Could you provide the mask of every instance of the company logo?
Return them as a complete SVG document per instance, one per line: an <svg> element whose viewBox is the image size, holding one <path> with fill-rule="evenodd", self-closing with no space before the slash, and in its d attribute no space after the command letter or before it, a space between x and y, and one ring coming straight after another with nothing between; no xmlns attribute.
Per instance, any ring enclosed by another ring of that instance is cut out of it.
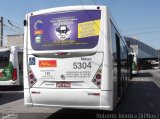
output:
<svg viewBox="0 0 160 119"><path fill-rule="evenodd" d="M57 63L56 60L40 60L39 63L39 67L57 67Z"/></svg>
<svg viewBox="0 0 160 119"><path fill-rule="evenodd" d="M40 35L43 34L43 30L38 30L34 31L35 36L36 35Z"/></svg>
<svg viewBox="0 0 160 119"><path fill-rule="evenodd" d="M41 20L37 20L34 25L34 29L35 29L34 33L35 37L35 43L41 43L43 37L42 37L44 33L44 30L42 30L43 28L43 21Z"/></svg>
<svg viewBox="0 0 160 119"><path fill-rule="evenodd" d="M42 23L43 25L43 21L41 20L37 20L34 25L34 28L37 32L37 30L41 30L43 26Z"/></svg>
<svg viewBox="0 0 160 119"><path fill-rule="evenodd" d="M37 35L35 38L35 43L41 43L42 37L42 35Z"/></svg>
<svg viewBox="0 0 160 119"><path fill-rule="evenodd" d="M57 37L61 40L66 40L68 37L69 39L69 37L71 33L71 29L69 29L67 25L60 25L58 28L57 27L55 32Z"/></svg>

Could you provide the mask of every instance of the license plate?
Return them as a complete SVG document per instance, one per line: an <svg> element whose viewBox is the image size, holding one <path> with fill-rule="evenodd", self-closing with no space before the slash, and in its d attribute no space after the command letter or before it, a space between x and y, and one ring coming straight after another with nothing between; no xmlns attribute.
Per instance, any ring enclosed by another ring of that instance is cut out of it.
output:
<svg viewBox="0 0 160 119"><path fill-rule="evenodd" d="M70 88L71 87L71 83L69 82L57 82L56 85L56 87L63 88Z"/></svg>

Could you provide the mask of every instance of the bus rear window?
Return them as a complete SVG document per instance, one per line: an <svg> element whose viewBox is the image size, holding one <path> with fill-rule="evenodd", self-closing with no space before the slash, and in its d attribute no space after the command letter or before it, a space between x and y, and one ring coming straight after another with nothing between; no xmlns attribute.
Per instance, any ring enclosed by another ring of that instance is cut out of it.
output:
<svg viewBox="0 0 160 119"><path fill-rule="evenodd" d="M45 14L33 16L30 17L30 35L32 48L35 50L54 50L83 49L90 49L96 47L98 43L99 37L100 27L101 11L99 10L83 10L81 11L68 12L60 13L55 13Z"/></svg>
<svg viewBox="0 0 160 119"><path fill-rule="evenodd" d="M3 68L7 67L9 64L10 51L8 50L6 51L0 52L0 69Z"/></svg>

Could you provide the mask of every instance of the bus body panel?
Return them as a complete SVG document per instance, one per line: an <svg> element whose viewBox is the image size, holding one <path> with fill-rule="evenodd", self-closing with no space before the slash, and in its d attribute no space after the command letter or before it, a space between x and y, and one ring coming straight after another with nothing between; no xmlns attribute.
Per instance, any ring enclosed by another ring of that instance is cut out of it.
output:
<svg viewBox="0 0 160 119"><path fill-rule="evenodd" d="M33 103L31 98L30 91L29 89L24 89L24 101L26 106L33 106Z"/></svg>
<svg viewBox="0 0 160 119"><path fill-rule="evenodd" d="M96 54L91 56L77 57L65 58L61 59L57 58L43 58L35 57L31 55L28 56L29 66L33 73L35 78L38 81L31 87L35 87L40 88L38 87L47 88L62 88L58 86L57 86L59 81L60 82L69 83L70 87L67 88L99 88L93 83L93 79L101 65L102 65L103 53L96 53ZM34 58L35 64L31 64L32 62L32 58L33 60Z"/></svg>
<svg viewBox="0 0 160 119"><path fill-rule="evenodd" d="M79 108L86 108L97 109L108 110L112 110L113 105L110 105L114 103L113 102L111 97L112 93L111 91L104 91L89 89L80 89L76 90L64 89L56 89L52 91L51 90L53 89L38 89L32 88L30 91L32 97L33 105L42 106L47 106L62 107ZM33 92L35 93L32 93ZM70 98L71 97L73 98ZM109 100L106 100L107 99Z"/></svg>
<svg viewBox="0 0 160 119"><path fill-rule="evenodd" d="M98 90L94 90L84 89L86 90L80 89L75 90L65 89L44 89L38 89L32 88L30 91L33 103L33 105L36 104L41 104L48 105L52 104L53 106L55 105L68 106L66 105L73 106L99 106L100 104L100 100L99 95L92 95L93 93L97 94L95 93L99 94L101 92ZM38 92L36 93L31 93L33 92Z"/></svg>

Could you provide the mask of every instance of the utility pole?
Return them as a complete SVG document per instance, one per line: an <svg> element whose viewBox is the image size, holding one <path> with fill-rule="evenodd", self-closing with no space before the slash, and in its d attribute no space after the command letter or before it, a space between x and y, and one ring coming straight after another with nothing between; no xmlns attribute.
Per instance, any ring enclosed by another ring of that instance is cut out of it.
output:
<svg viewBox="0 0 160 119"><path fill-rule="evenodd" d="M0 17L0 46L2 49L3 43L3 17Z"/></svg>

